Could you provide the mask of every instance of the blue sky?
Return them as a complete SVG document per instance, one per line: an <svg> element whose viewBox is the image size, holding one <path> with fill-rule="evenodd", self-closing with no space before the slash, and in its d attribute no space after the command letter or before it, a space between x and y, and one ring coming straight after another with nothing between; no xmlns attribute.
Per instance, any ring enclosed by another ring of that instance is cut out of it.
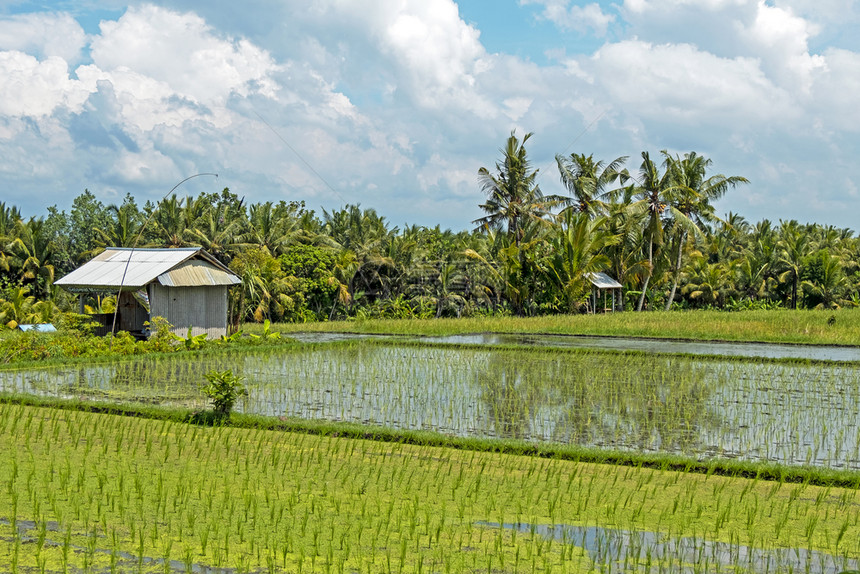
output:
<svg viewBox="0 0 860 574"><path fill-rule="evenodd" d="M250 202L303 199L310 208L331 210L351 202L374 208L396 225L415 224L467 229L480 214L479 167L492 167L508 134L534 132L527 147L545 193L562 193L553 156L577 151L608 160L629 155L628 169L638 171L641 152L682 154L692 150L713 160L713 173L746 176L752 184L731 192L718 203L718 213L737 212L751 221L798 219L860 230L860 182L856 167L860 149L860 49L858 9L852 0L627 0L594 3L569 0L267 0L195 2L190 0L21 2L0 0L0 201L41 216L51 204L66 210L85 187L106 203L119 202L130 192L141 202L158 199L187 175L217 171L220 179L195 178L177 191L190 194L229 187Z"/></svg>

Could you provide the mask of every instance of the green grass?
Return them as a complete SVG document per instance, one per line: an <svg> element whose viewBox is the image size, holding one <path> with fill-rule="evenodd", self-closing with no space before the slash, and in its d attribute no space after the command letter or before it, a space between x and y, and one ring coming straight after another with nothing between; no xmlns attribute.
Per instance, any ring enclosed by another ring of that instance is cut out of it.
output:
<svg viewBox="0 0 860 574"><path fill-rule="evenodd" d="M799 547L855 558L860 556L860 497L857 490L483 452L256 429L194 426L180 423L19 405L0 406L0 571L165 571L164 559L190 569L195 564L249 571L298 572L585 572L592 566L587 554L574 545L548 541L539 535L488 528L478 522L584 525L655 532L766 548Z"/></svg>
<svg viewBox="0 0 860 574"><path fill-rule="evenodd" d="M860 345L860 309L841 309L833 311L798 310L742 311L738 312L701 311L653 312L637 313L629 312L600 315L557 315L527 318L513 317L477 317L458 319L395 320L373 320L308 323L276 324L273 328L284 333L306 331L375 333L421 335L440 335L485 332L510 333L543 333L666 338L700 340L753 341L810 344ZM261 327L249 324L243 327L249 332L257 332Z"/></svg>

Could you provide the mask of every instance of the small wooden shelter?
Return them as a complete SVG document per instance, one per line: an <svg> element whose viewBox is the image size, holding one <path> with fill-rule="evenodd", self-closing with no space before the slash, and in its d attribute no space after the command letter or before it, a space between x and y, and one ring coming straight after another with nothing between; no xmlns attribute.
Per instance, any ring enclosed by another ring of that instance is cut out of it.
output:
<svg viewBox="0 0 860 574"><path fill-rule="evenodd" d="M624 287L614 279L605 273L599 272L586 273L588 279L592 285L592 291L589 303L591 312L596 313L599 309L603 312L623 311L622 288ZM610 296L611 294L611 305L608 305ZM602 305L601 298L603 299Z"/></svg>
<svg viewBox="0 0 860 574"><path fill-rule="evenodd" d="M119 294L116 326L118 330L128 331L137 336L143 336L148 332L144 323L157 316L163 317L172 325L174 334L186 336L190 326L192 335L207 334L211 338L227 334L228 318L228 288L241 282L239 277L201 248L137 249L112 247L54 283L71 292L81 294L80 307L83 314L85 295ZM113 324L113 313L93 316L102 324L103 335L109 332Z"/></svg>

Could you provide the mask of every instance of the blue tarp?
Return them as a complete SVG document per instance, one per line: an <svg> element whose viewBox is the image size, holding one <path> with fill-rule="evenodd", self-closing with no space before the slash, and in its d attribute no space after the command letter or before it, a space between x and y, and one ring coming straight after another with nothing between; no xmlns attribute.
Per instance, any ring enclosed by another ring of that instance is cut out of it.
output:
<svg viewBox="0 0 860 574"><path fill-rule="evenodd" d="M56 329L53 324L22 324L17 326L19 330L26 331L49 332L56 332Z"/></svg>

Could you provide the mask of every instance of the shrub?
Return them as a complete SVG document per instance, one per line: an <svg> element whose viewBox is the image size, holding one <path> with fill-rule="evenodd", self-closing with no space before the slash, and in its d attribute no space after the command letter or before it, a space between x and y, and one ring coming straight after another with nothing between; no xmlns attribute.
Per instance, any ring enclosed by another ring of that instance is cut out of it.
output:
<svg viewBox="0 0 860 574"><path fill-rule="evenodd" d="M244 378L235 376L230 369L223 371L210 371L205 376L208 383L200 390L211 399L214 414L217 420L228 418L237 399L248 394L247 390L241 382Z"/></svg>

